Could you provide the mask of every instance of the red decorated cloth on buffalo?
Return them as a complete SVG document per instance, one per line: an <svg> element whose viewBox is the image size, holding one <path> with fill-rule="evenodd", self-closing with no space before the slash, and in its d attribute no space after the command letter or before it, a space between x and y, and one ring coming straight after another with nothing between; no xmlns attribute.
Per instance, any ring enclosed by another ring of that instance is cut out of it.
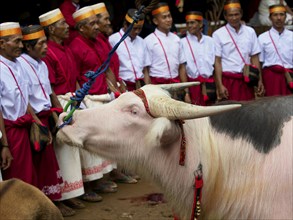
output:
<svg viewBox="0 0 293 220"><path fill-rule="evenodd" d="M244 82L242 73L235 73L227 72L223 72L222 75L222 79L223 85L227 88L229 95L229 100L242 101L255 99L255 97L254 88L247 85L248 84Z"/></svg>
<svg viewBox="0 0 293 220"><path fill-rule="evenodd" d="M287 84L286 79L284 73L285 73L285 69L282 66L276 65L272 66L263 68L262 72L263 82L265 89L265 95L268 96L288 95L292 94Z"/></svg>
<svg viewBox="0 0 293 220"><path fill-rule="evenodd" d="M33 164L32 155L29 137L29 131L31 124L33 120L32 116L30 114L26 114L18 118L16 121L4 119L5 128L8 142L11 153L14 159L13 160L10 167L6 170L2 170L3 180L5 180L13 178L17 178L22 180L37 187L37 178L35 169Z"/></svg>

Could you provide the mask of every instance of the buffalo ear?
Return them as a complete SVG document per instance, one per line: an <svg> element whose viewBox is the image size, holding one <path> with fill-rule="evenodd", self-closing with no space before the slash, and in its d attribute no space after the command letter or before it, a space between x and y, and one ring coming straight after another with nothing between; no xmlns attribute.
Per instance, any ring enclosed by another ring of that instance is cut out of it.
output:
<svg viewBox="0 0 293 220"><path fill-rule="evenodd" d="M152 148L153 147L167 147L172 143L176 142L176 140L180 138L180 129L178 125L175 122L164 117L160 117L162 118L156 118L152 124L150 129L146 135L145 138L146 145Z"/></svg>

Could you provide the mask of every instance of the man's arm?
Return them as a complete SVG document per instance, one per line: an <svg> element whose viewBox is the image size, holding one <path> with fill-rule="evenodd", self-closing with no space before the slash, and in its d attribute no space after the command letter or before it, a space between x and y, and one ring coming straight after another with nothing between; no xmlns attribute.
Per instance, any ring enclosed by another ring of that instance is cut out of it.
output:
<svg viewBox="0 0 293 220"><path fill-rule="evenodd" d="M188 81L185 63L181 64L179 66L179 73L180 81L183 82L188 82ZM188 103L191 103L190 92L189 93L189 88L186 88L185 91L184 101Z"/></svg>
<svg viewBox="0 0 293 220"><path fill-rule="evenodd" d="M222 66L221 57L216 56L215 61L215 65L214 78L217 90L217 99L220 100L224 99L228 99L229 95L227 88L223 85L222 80Z"/></svg>
<svg viewBox="0 0 293 220"><path fill-rule="evenodd" d="M4 170L5 170L10 167L11 163L13 159L13 158L10 151L7 139L4 122L2 113L0 110L0 130L2 134L1 141L0 154L1 152L0 159L0 163L1 161L0 167Z"/></svg>
<svg viewBox="0 0 293 220"><path fill-rule="evenodd" d="M143 68L144 80L145 84L151 84L151 81L149 73L149 66Z"/></svg>
<svg viewBox="0 0 293 220"><path fill-rule="evenodd" d="M259 79L257 88L256 93L257 96L263 96L265 92L262 79L262 74L261 63L260 65L258 54L256 54L251 56L251 64L255 66L259 69Z"/></svg>
<svg viewBox="0 0 293 220"><path fill-rule="evenodd" d="M51 102L53 107L60 108L62 108L63 110L63 108L58 99L56 94L53 89L52 87L52 92L50 96Z"/></svg>
<svg viewBox="0 0 293 220"><path fill-rule="evenodd" d="M114 74L110 68L108 68L106 72L106 74L107 84L110 89L113 93L118 93L116 92L120 93L120 92L117 82L116 78Z"/></svg>

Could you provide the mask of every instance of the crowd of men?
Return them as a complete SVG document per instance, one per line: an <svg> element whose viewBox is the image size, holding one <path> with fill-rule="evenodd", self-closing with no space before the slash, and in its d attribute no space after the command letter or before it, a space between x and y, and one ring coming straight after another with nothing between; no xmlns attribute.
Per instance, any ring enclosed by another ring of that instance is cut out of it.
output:
<svg viewBox="0 0 293 220"><path fill-rule="evenodd" d="M290 95L293 90L293 32L285 29L286 9L282 4L271 5L269 9L269 18L272 23L271 29L257 36L254 29L244 24L241 19L243 14L239 0L228 0L224 7L224 17L227 23L209 36L202 34L204 15L195 9L187 12L185 17L187 30L186 36L180 37L171 31L173 20L167 3L161 2L150 12L156 29L144 38L140 37L145 18L144 14L138 15L138 20L134 20L137 9L128 9L121 29L114 34L111 27L110 16L104 3L100 3L80 8L78 0L65 0L59 7L39 16L39 23L23 27L17 22L5 22L0 24L0 96L1 168L3 180L18 178L39 188L54 202L64 216L75 215L75 210L86 206L77 197L85 201L96 202L103 200L99 192L117 192L116 182L103 180L103 175L111 173L118 182L137 183L137 178L117 170L117 164L83 150L71 147L55 140L54 123L54 115L59 114L70 99L88 80L86 74L90 71L96 71L107 59L109 53L127 31L130 25L134 23L128 37L122 42L113 55L105 72L97 77L86 95L87 102L82 102L80 108L91 108L101 104L96 102L96 95L111 94L111 98L116 98L122 93L138 89L145 84L164 84L194 81L200 81L201 85L187 89L181 94L177 94L176 99L198 105L209 105L225 100L246 101L265 96ZM41 141L32 144L30 135L32 124L36 124L47 132L48 140L45 144Z"/></svg>

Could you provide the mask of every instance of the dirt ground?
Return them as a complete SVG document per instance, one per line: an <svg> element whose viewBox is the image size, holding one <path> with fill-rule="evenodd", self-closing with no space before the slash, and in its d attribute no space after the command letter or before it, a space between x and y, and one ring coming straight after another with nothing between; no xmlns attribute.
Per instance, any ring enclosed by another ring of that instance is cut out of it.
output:
<svg viewBox="0 0 293 220"><path fill-rule="evenodd" d="M118 184L118 191L114 193L100 194L104 199L100 202L96 203L92 203L84 202L87 208L83 209L76 210L76 215L71 217L66 217L65 220L135 220L173 220L171 208L165 200L163 195L161 191L155 184L148 181L144 179L140 179L138 183L134 184Z"/></svg>

